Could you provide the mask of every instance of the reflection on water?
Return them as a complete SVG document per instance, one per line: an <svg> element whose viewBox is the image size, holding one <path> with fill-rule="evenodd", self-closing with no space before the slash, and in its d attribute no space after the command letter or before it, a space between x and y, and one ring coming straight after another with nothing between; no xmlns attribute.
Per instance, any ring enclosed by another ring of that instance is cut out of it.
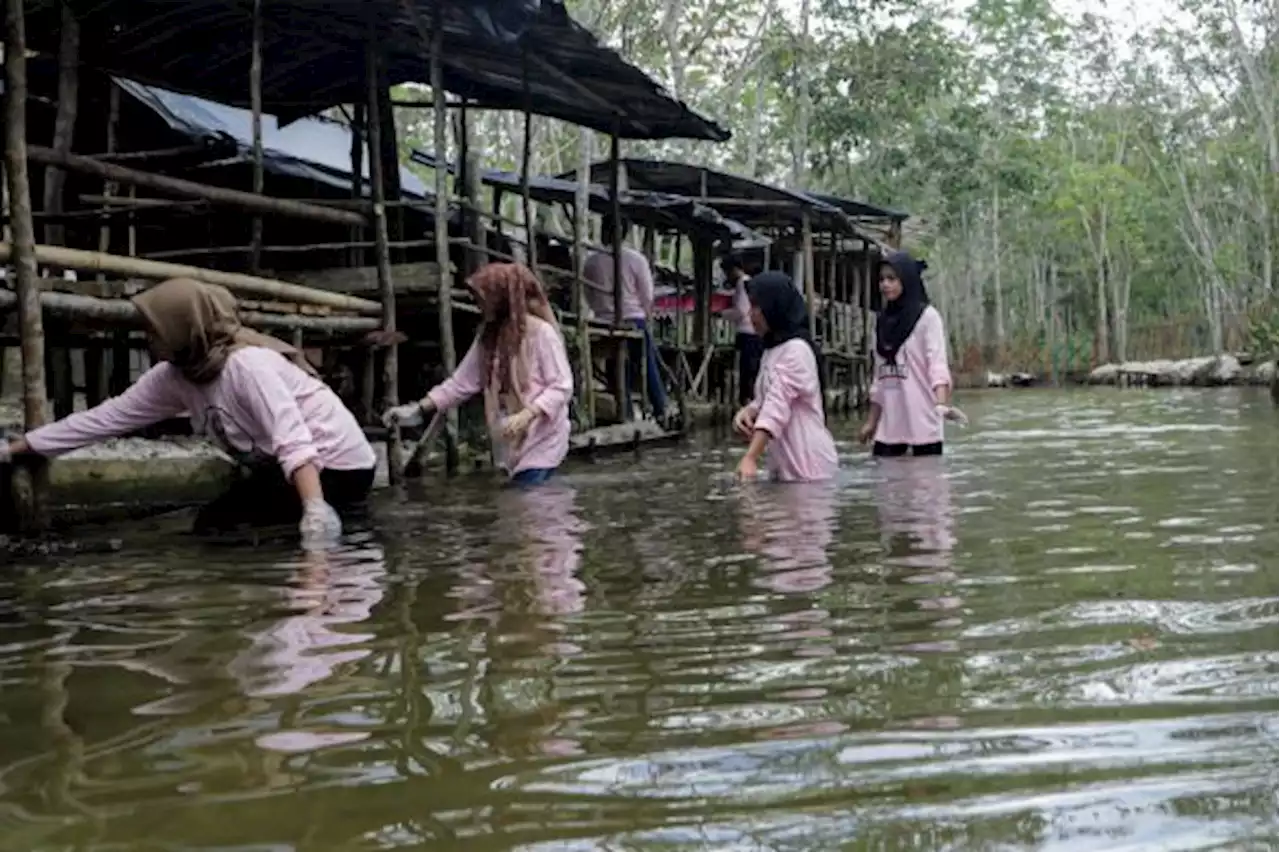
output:
<svg viewBox="0 0 1280 852"><path fill-rule="evenodd" d="M723 486L732 456L711 441L576 469L544 490L496 490L486 481L425 484L379 506L377 527L320 559L279 549L202 549L177 536L131 540L125 552L0 574L0 850L362 850L408 848L485 850L946 848L1183 849L1274 847L1277 779L1276 423L1266 394L1106 392L977 394L964 404L974 421L941 459L868 459L849 442L839 484Z"/></svg>

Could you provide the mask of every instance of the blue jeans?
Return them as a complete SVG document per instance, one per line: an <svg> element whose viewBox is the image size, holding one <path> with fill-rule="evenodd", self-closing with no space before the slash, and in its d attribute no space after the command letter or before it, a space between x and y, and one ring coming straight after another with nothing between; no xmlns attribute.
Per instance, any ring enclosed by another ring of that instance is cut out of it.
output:
<svg viewBox="0 0 1280 852"><path fill-rule="evenodd" d="M631 417L631 390L636 382L636 367L642 360L646 362L646 378L649 402L655 417L660 418L665 415L667 399L660 368L657 350L651 333L644 319L630 319L636 329L643 332L644 340L629 340L628 357L628 386L623 394L625 401L624 412L627 417Z"/></svg>
<svg viewBox="0 0 1280 852"><path fill-rule="evenodd" d="M532 486L544 484L552 477L556 470L555 468L528 468L517 473L510 478L510 484L517 486Z"/></svg>

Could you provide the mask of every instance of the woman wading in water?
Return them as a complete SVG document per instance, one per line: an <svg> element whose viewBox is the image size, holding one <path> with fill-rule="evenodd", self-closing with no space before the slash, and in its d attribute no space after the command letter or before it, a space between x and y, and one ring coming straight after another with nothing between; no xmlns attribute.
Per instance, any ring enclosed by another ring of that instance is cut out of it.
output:
<svg viewBox="0 0 1280 852"><path fill-rule="evenodd" d="M739 480L750 481L757 477L759 463L767 451L766 467L772 479L786 482L830 480L837 474L839 463L833 439L825 423L825 394L820 353L809 333L809 316L805 301L789 276L773 270L754 277L747 286L752 323L762 341L764 352L755 386L755 398L736 413L732 428L750 444L737 469Z"/></svg>
<svg viewBox="0 0 1280 852"><path fill-rule="evenodd" d="M877 319L873 382L870 389L870 412L859 432L860 442L874 441L874 456L942 455L944 418L967 423L963 413L951 406L952 380L948 364L945 333L941 314L930 304L921 276L926 265L903 251L889 255L881 266L880 287L885 303Z"/></svg>
<svg viewBox="0 0 1280 852"><path fill-rule="evenodd" d="M125 436L163 420L188 414L195 432L212 439L248 469L248 475L198 513L196 532L226 531L241 525L298 523L304 547L326 547L342 534L337 509L355 508L365 500L374 480L375 455L357 421L299 351L277 339L243 328L237 315L235 298L224 288L188 279L171 279L131 299L147 325L157 363L121 395L35 430L6 445L0 444L0 459L27 452L52 456L108 439Z"/></svg>
<svg viewBox="0 0 1280 852"><path fill-rule="evenodd" d="M496 463L515 485L538 485L548 480L567 456L570 432L569 409L574 387L565 345L553 312L537 278L526 266L512 263L488 263L467 280L484 317L479 333L453 375L428 392L422 400L393 408L383 416L386 424L422 425L427 415L445 412L481 392Z"/></svg>

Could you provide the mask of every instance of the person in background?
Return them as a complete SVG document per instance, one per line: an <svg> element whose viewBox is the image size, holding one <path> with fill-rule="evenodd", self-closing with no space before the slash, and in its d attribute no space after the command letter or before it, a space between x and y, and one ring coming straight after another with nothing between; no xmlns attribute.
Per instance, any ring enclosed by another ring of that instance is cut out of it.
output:
<svg viewBox="0 0 1280 852"><path fill-rule="evenodd" d="M467 283L481 309L483 320L479 333L454 374L429 391L422 400L393 408L384 414L384 423L411 426L421 425L429 414L444 412L482 392L496 464L517 485L536 485L548 481L567 455L571 430L569 412L574 386L564 340L541 284L527 266L511 263L491 263L478 270Z"/></svg>
<svg viewBox="0 0 1280 852"><path fill-rule="evenodd" d="M859 442L873 441L874 456L941 455L943 448L943 419L967 422L961 412L951 406L952 381L947 359L945 331L941 315L930 303L921 275L927 265L903 251L890 254L881 265L880 289L885 301L877 320L870 412L859 432Z"/></svg>
<svg viewBox="0 0 1280 852"><path fill-rule="evenodd" d="M198 514L195 526L199 533L224 531L243 525L298 523L305 548L328 546L342 533L338 509L354 508L365 501L373 483L376 457L358 422L297 349L271 337L241 327L233 295L223 288L188 279L170 279L132 299L148 328L156 363L123 393L91 408L32 431L0 450L0 456L30 452L52 456L112 438L125 436L163 420L189 414L194 432L210 437L250 472Z"/></svg>
<svg viewBox="0 0 1280 852"><path fill-rule="evenodd" d="M754 396L755 384L764 350L764 346L751 320L751 306L747 291L748 278L741 257L731 254L722 262L727 286L733 289L731 307L722 312L724 317L738 326L734 344L738 355L739 386L738 393L738 404L745 407Z"/></svg>
<svg viewBox="0 0 1280 852"><path fill-rule="evenodd" d="M648 323L654 304L654 282L649 262L645 255L634 248L624 245L621 258L622 292L622 322L641 331L644 339L632 341L628 349L628 387L618 394L623 398L622 417L631 417L631 389L637 381L636 365L644 363L649 401L657 420L665 419L667 399L658 361L658 355ZM614 323L613 259L611 250L593 251L584 264L583 277L587 285L586 300L597 321L610 325ZM605 245L612 246L618 225L610 215L603 219L601 237ZM621 225L625 232L625 220Z"/></svg>
<svg viewBox="0 0 1280 852"><path fill-rule="evenodd" d="M748 481L756 479L759 461L768 448L767 466L772 478L781 481L815 481L831 479L838 471L838 458L832 436L825 425L825 391L820 353L810 335L807 309L803 296L785 273L770 271L754 277L748 287L753 325L761 338L764 351L753 400L737 412L733 419L733 429L750 443L737 469L739 480Z"/></svg>

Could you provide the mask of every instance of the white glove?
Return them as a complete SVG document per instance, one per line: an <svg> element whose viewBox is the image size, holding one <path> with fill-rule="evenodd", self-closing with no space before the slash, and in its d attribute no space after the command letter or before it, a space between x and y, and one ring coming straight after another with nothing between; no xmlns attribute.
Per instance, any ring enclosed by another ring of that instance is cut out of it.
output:
<svg viewBox="0 0 1280 852"><path fill-rule="evenodd" d="M939 403L935 405L935 410L938 415L945 420L950 421L961 427L967 427L969 424L969 419L961 410L956 407Z"/></svg>
<svg viewBox="0 0 1280 852"><path fill-rule="evenodd" d="M421 426L425 419L425 412L419 402L412 402L390 408L384 413L382 418L384 426L388 428L398 424L403 427L414 427Z"/></svg>
<svg viewBox="0 0 1280 852"><path fill-rule="evenodd" d="M309 500L304 504L302 517L299 526L302 547L306 550L317 550L326 548L336 543L342 533L341 521L335 510L322 499Z"/></svg>

